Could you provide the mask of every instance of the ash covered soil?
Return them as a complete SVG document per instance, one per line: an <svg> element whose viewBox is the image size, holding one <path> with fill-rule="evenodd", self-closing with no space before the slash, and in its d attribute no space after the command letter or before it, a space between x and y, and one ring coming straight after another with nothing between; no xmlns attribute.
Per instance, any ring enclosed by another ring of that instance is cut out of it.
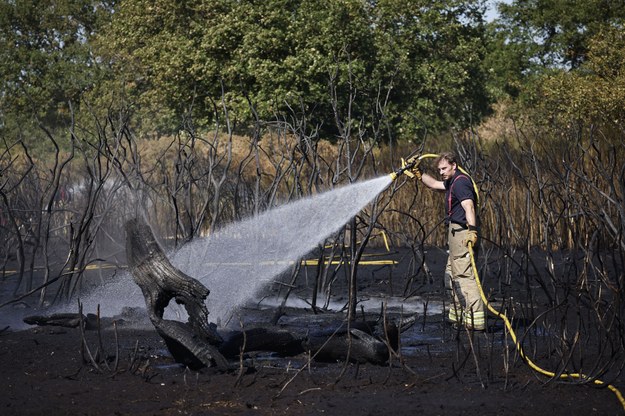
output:
<svg viewBox="0 0 625 416"><path fill-rule="evenodd" d="M234 415L238 414L283 415L349 414L360 415L526 415L530 414L569 415L623 415L623 409L613 392L590 383L556 382L537 374L519 359L501 324L491 316L489 332L473 334L447 326L434 306L444 298L439 272L444 264L444 257L431 252L427 260L435 279L417 277L410 287L412 296L427 296L431 312L421 310L416 323L401 336L401 352L384 365L310 361L306 353L286 358L263 352L245 354L236 370L222 372L209 368L193 371L174 363L161 337L147 324L122 317L102 320L101 330L82 330L55 326L35 326L20 330L7 329L0 333L0 362L1 374L0 415ZM404 253L398 253L399 266L361 268L360 295L369 298L395 297L407 287L405 277L411 275ZM326 321L343 319L344 312L334 311L314 315L310 309L288 307L277 324L284 328L309 326L311 321L322 330ZM248 323L261 323L269 319L272 309L248 307L242 310ZM551 364L547 343L534 343L530 354L539 363ZM625 384L616 380L615 386L622 389Z"/></svg>

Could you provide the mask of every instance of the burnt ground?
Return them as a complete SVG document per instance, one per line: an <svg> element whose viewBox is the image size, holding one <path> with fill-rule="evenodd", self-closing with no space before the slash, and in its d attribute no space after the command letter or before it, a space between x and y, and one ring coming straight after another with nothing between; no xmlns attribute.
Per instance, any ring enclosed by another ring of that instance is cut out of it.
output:
<svg viewBox="0 0 625 416"><path fill-rule="evenodd" d="M151 327L119 319L114 330L110 319L103 320L101 330L85 331L85 344L80 329L54 326L29 327L23 330L8 329L0 333L0 415L232 415L239 414L280 415L348 414L365 415L395 414L450 415L522 415L533 414L568 415L615 415L624 413L616 395L608 389L580 383L552 381L536 373L520 360L506 337L501 324L492 318L489 332L472 334L451 328L444 323L440 314L420 314L418 322L403 335L401 354L394 357L385 365L309 361L306 353L284 358L266 353L251 353L242 357L241 367L228 372L220 372L210 368L194 371L184 368L173 361L160 337ZM407 285L398 276L409 274L404 270L378 268L374 270L363 268L359 291L364 294L388 294L390 279L395 279L393 292L401 292ZM429 295L433 305L442 295L441 283L419 277L412 286L413 294ZM287 308L281 321L306 326L313 316L311 310ZM539 364L556 365L547 345L533 339L531 354ZM268 313L249 309L248 313L261 322ZM343 317L340 311L322 314L330 320ZM441 266L441 261L432 261L430 265L435 276ZM616 387L625 389L625 380L621 376L614 381ZM88 357L105 351L93 360ZM324 326L315 315L316 325Z"/></svg>

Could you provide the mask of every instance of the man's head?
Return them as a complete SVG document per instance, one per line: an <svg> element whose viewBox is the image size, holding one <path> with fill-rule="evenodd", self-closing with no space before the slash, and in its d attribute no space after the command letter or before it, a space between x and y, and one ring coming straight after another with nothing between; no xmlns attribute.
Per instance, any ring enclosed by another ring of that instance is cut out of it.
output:
<svg viewBox="0 0 625 416"><path fill-rule="evenodd" d="M436 160L436 164L438 169L439 174L443 180L447 180L451 178L456 173L457 165L457 158L455 154L451 152L445 152L440 154Z"/></svg>

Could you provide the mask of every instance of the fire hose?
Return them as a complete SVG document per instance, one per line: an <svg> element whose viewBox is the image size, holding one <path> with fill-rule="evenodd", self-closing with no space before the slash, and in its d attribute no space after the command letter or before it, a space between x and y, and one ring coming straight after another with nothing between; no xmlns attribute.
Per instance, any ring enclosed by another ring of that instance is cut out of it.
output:
<svg viewBox="0 0 625 416"><path fill-rule="evenodd" d="M532 370L551 378L568 379L588 379L588 376L581 373L565 373L558 375L554 372L543 369L533 362L525 353L520 343L509 319L505 314L495 309L489 302L484 292L478 273L472 244L470 241L468 245L472 269L475 279L482 301L490 312L498 318L502 319L515 346L520 356ZM397 179L400 175L405 174L413 179L415 176L411 171L418 166L422 159L427 158L437 158L438 154L424 154L422 155L414 156L406 160L402 159L402 166L390 175L393 181ZM605 386L615 394L624 410L625 410L625 399L619 390L611 384L607 384L598 379L594 379L593 384L600 386ZM463 169L458 164L458 169L471 179L477 197L476 206L479 201L479 195L477 185L471 176Z"/></svg>
<svg viewBox="0 0 625 416"><path fill-rule="evenodd" d="M502 319L514 344L520 356L528 365L532 369L548 377L554 378L557 375L553 372L543 369L534 363L525 353L507 316L501 312L496 310L488 301L486 297L480 281L477 268L473 250L472 243L469 242L469 251L472 268L479 291L482 300L490 312L497 317ZM625 399L619 390L614 386L610 384L605 385L604 381L594 378L593 383L600 386L605 386L613 392L617 398L625 411ZM579 373L567 373L558 375L558 379L588 379L586 375Z"/></svg>

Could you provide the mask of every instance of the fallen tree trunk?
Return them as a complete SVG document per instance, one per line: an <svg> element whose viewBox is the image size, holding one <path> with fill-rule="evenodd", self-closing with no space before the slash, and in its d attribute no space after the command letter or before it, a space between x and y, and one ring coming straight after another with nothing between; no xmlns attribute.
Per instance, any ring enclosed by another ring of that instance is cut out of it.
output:
<svg viewBox="0 0 625 416"><path fill-rule="evenodd" d="M278 329L271 327L255 327L239 331L234 331L230 333L225 342L221 345L219 350L224 356L233 358L242 353L259 351L270 352L274 352L281 356L293 356L304 352L303 343L303 338L297 336L288 330Z"/></svg>
<svg viewBox="0 0 625 416"><path fill-rule="evenodd" d="M383 320L371 321L358 321L350 322L342 321L330 326L323 331L309 334L303 345L306 350L319 361L347 361L362 363L385 364L388 360L392 351L397 351L399 344L399 334L412 326L416 320L416 314L398 322L389 322L385 324Z"/></svg>
<svg viewBox="0 0 625 416"><path fill-rule="evenodd" d="M332 362L337 361L348 361L362 363L371 363L381 365L388 361L389 355L389 350L385 344L375 337L365 332L355 328L350 328L348 332L333 335L329 337L325 335L321 336L309 336L304 345L311 355L315 360Z"/></svg>
<svg viewBox="0 0 625 416"><path fill-rule="evenodd" d="M205 301L210 291L197 280L181 272L170 263L154 236L149 226L143 221L134 218L126 223L126 248L129 266L134 280L140 287L145 299L148 316L160 336L164 339L169 350L176 361L185 364L191 368L198 368L206 366L215 366L221 369L228 369L228 362L218 349L223 341L214 324L208 322L208 312ZM163 319L164 310L172 299L183 305L189 317L187 323L171 320Z"/></svg>
<svg viewBox="0 0 625 416"><path fill-rule="evenodd" d="M78 328L80 325L89 326L87 318L83 315L78 313L60 313L47 316L37 315L24 317L22 321L30 325L47 326L56 326L72 328Z"/></svg>

